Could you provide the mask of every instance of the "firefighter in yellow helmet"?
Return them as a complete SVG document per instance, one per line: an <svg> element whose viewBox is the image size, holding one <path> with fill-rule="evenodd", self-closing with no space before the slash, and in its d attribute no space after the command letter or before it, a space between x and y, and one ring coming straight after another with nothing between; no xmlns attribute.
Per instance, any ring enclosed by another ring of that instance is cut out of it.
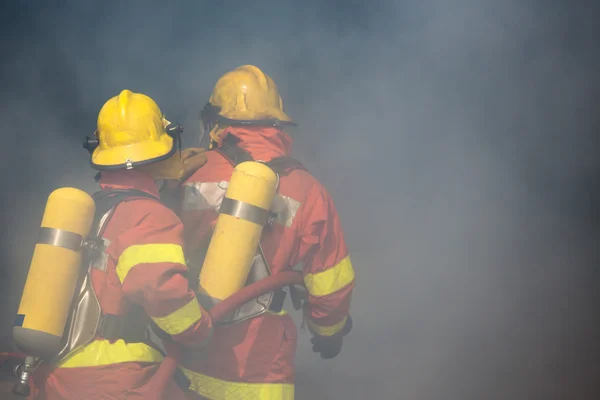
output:
<svg viewBox="0 0 600 400"><path fill-rule="evenodd" d="M91 167L101 171L100 190L93 195L97 207L92 230L101 240L101 257L94 257L88 268L87 283L82 286L82 292L88 291L86 298L94 301L74 305L80 315L80 327L68 328L68 345L53 365L40 366L34 375L35 399L101 399L110 398L185 399L184 391L171 376L162 376L159 369L163 354L148 341L147 328L149 324L158 329L162 337L192 347L204 346L212 333L212 325L209 315L199 304L185 277L186 265L183 249L183 227L178 217L160 201L156 181L162 179L177 179L182 177L186 165L179 152L182 129L166 120L155 101L143 94L124 90L118 95L108 100L100 110L95 137L86 139L84 146L91 152Z"/></svg>
<svg viewBox="0 0 600 400"><path fill-rule="evenodd" d="M291 157L292 138L283 130L295 124L286 113L276 83L257 66L243 65L223 75L216 84L209 101L201 112L202 121L210 137L210 149L207 153L207 163L184 182L184 198L180 212L185 229L186 243L191 265L202 265L206 247L216 221L234 167L244 161L255 160L265 162L279 176L279 185L271 206L272 222L264 228L260 242L261 251L256 256L247 284L263 277L288 270L301 262L307 291L304 306L305 321L313 335L313 350L325 358L333 358L340 352L344 335L350 331L352 324L349 311L354 282L354 272L334 203L325 188L298 162ZM282 307L287 293L279 290L246 304L224 323L217 326L211 343L199 357L189 357L182 364L182 369L191 382L191 388L196 396L213 400L228 399L235 393L237 397L270 400L290 400L294 398L294 361L296 345L296 326ZM298 299L293 297L294 304L298 305Z"/></svg>
<svg viewBox="0 0 600 400"><path fill-rule="evenodd" d="M201 113L201 118L210 132L210 148L218 147L221 141L221 137L228 126L271 126L276 127L293 126L297 124L283 111L283 103L275 83L271 78L257 67L250 65L245 65L225 74L217 81L209 101Z"/></svg>

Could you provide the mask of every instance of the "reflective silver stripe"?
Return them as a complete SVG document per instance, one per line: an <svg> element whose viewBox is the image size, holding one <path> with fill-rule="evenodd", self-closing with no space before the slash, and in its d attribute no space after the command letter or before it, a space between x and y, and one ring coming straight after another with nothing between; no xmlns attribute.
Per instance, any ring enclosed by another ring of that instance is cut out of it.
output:
<svg viewBox="0 0 600 400"><path fill-rule="evenodd" d="M182 209L187 212L190 211L197 211L202 212L208 210L213 210L218 211L220 205L225 195L228 185L228 181L221 181L219 182L192 182L184 185L184 194L182 204ZM290 197L276 194L273 199L270 211L274 214L274 222L290 228L294 220L301 205L300 202Z"/></svg>
<svg viewBox="0 0 600 400"><path fill-rule="evenodd" d="M263 225L267 222L269 215L269 211L265 209L255 206L254 205L225 197L222 202L218 212L221 214L226 214L255 223L259 225Z"/></svg>
<svg viewBox="0 0 600 400"><path fill-rule="evenodd" d="M271 207L271 212L275 213L275 221L280 224L286 227L290 227L293 222L301 203L290 197L280 195L276 195L273 199Z"/></svg>
<svg viewBox="0 0 600 400"><path fill-rule="evenodd" d="M62 247L70 250L77 251L81 249L83 239L82 236L76 233L64 230L53 228L41 227L38 238L37 244L46 244L59 247Z"/></svg>
<svg viewBox="0 0 600 400"><path fill-rule="evenodd" d="M184 184L182 208L185 211L202 211L211 209L214 210L218 210L220 204L225 195L228 184L226 180L221 182L215 182L201 183L197 182Z"/></svg>

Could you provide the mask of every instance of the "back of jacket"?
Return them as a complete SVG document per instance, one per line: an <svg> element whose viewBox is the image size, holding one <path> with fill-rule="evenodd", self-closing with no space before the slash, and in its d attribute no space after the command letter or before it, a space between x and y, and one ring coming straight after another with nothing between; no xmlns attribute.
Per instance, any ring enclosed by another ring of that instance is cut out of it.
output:
<svg viewBox="0 0 600 400"><path fill-rule="evenodd" d="M142 197L134 197L120 203L105 226L103 238L108 240L106 263L91 269L91 281L102 312L107 319L117 320L129 326L137 324L142 330L150 318L160 328L178 342L191 345L202 344L210 336L212 327L210 317L199 305L183 274L186 270L183 248L183 227L178 217L158 200ZM161 353L143 340L102 336L109 333L99 329L95 340L79 349L75 350L57 363L56 368L39 369L34 376L35 385L39 392L39 398L56 399L85 398L90 400L103 398L140 397L154 399L159 395L151 385L151 381L163 357ZM147 175L134 170L103 173L100 185L103 189L135 189L157 197L158 192L153 180ZM170 380L164 394L171 399L184 399L183 392ZM143 312L130 313L133 307L142 308Z"/></svg>
<svg viewBox="0 0 600 400"><path fill-rule="evenodd" d="M341 225L334 203L326 189L306 170L296 169L280 178L280 187L270 210L277 214L273 225L265 228L261 242L266 257L274 274L290 269L301 262L306 286L310 295L305 310L308 328L314 333L326 336L333 335L342 329L348 315L354 282L354 273ZM218 215L217 210L225 194L227 183L233 171L231 163L217 151L208 151L208 162L188 179L186 185L196 194L185 203L182 217L185 227L186 247L191 254L205 241L215 224ZM291 141L285 133L275 128L230 128L229 132L240 140L238 146L244 149L256 160L269 161L273 158L290 155Z"/></svg>

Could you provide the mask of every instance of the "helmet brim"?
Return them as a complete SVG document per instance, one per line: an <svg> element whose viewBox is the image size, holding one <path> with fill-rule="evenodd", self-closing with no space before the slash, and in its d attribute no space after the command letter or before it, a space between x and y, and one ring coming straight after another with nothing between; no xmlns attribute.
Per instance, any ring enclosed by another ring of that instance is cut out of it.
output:
<svg viewBox="0 0 600 400"><path fill-rule="evenodd" d="M99 170L103 170L127 168L138 165L144 165L163 160L173 155L176 150L175 139L165 133L158 141L144 142L127 145L108 148L103 148L101 145L95 149L90 160L92 167Z"/></svg>

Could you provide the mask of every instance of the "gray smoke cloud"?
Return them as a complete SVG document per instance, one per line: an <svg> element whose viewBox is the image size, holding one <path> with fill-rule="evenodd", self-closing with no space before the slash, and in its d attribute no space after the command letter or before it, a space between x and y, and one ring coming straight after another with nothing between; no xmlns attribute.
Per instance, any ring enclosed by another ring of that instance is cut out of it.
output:
<svg viewBox="0 0 600 400"><path fill-rule="evenodd" d="M326 185L338 207L358 279L352 309L355 327L338 358L326 362L310 351L309 333L299 332L297 363L297 399L597 399L598 351L594 283L598 276L598 231L588 224L593 212L588 184L599 172L592 106L599 93L598 59L593 55L593 17L585 10L532 1L421 1L269 2L181 2L174 5L156 2L62 2L58 9L40 11L34 18L37 36L16 38L23 44L5 64L25 96L0 95L7 146L2 149L3 171L16 171L3 198L6 264L4 321L12 320L47 193L64 184L93 191L93 175L79 141L95 129L95 117L104 101L126 88L153 96L166 114L185 123L188 145L196 145L197 116L219 75L242 64L257 64L277 81L288 113L301 124L292 131L296 156Z"/></svg>

